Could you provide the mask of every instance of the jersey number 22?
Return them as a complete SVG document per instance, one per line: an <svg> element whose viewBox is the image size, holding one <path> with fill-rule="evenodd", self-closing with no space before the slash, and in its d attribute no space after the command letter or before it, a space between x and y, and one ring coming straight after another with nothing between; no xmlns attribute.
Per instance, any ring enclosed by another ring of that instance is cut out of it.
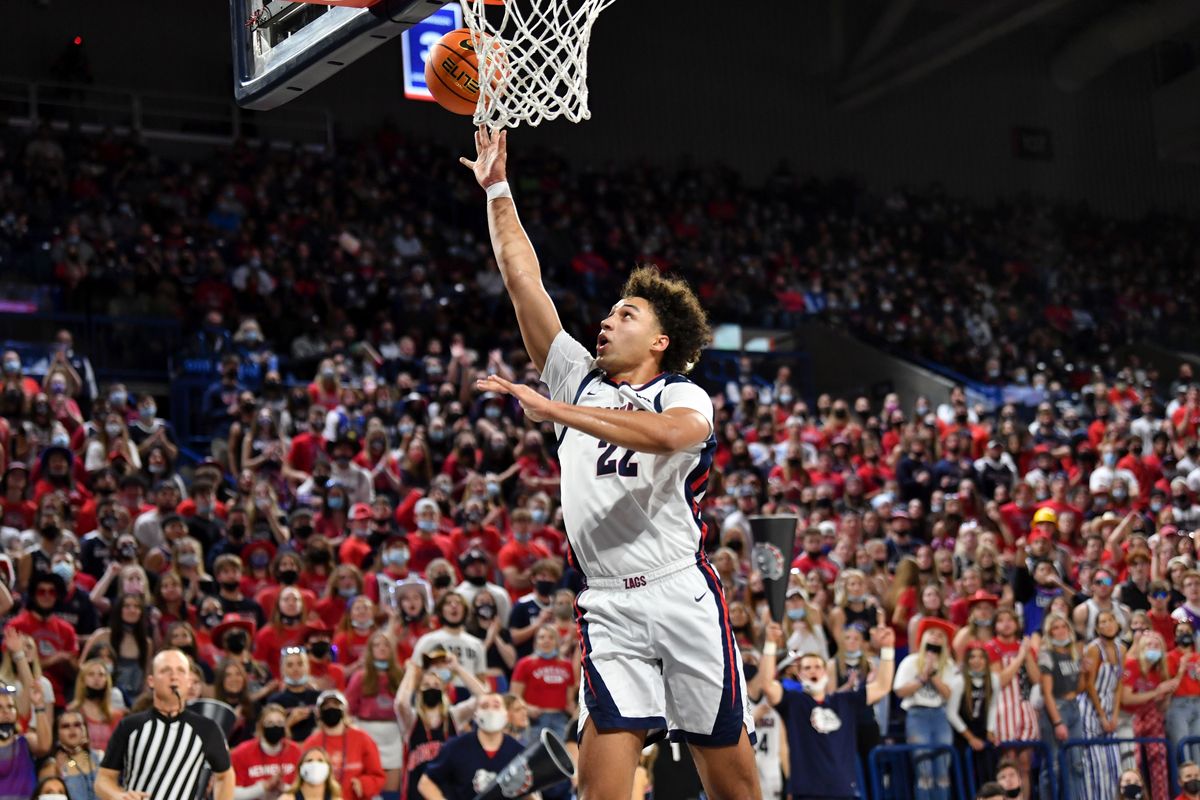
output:
<svg viewBox="0 0 1200 800"><path fill-rule="evenodd" d="M600 440L598 446L602 451L598 459L596 473L598 477L614 474L624 477L635 477L638 473L638 465L633 459L634 451L620 448L616 445Z"/></svg>

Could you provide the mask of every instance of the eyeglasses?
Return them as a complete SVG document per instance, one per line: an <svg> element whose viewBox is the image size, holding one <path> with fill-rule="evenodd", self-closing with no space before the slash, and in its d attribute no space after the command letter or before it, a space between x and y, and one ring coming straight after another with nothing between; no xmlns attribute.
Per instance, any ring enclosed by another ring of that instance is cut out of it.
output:
<svg viewBox="0 0 1200 800"><path fill-rule="evenodd" d="M1106 578L1097 578L1093 580L1093 585L1102 585L1108 587L1113 586L1113 580L1110 578L1104 577Z"/></svg>

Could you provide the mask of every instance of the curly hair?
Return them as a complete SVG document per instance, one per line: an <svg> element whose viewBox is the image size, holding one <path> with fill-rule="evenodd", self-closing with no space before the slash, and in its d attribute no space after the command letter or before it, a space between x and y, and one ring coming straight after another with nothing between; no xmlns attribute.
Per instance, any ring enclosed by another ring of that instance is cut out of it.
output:
<svg viewBox="0 0 1200 800"><path fill-rule="evenodd" d="M622 291L622 298L637 297L646 299L652 307L662 330L670 341L662 356L661 367L664 372L688 373L699 360L702 350L711 340L711 331L706 314L694 292L683 279L666 277L653 266L643 266L635 269L630 275Z"/></svg>

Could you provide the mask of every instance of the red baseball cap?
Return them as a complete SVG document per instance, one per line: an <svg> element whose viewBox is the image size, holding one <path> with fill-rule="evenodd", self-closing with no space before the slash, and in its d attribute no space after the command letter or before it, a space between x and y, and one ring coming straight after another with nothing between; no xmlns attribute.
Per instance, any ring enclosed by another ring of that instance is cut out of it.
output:
<svg viewBox="0 0 1200 800"><path fill-rule="evenodd" d="M351 520L368 520L372 518L372 511L370 505L363 503L357 503L352 506L350 517Z"/></svg>

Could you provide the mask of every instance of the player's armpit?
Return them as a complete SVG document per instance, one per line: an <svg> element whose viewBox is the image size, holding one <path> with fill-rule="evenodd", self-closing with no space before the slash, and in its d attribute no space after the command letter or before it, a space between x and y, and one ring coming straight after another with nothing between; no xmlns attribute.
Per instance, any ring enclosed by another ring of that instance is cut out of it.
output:
<svg viewBox="0 0 1200 800"><path fill-rule="evenodd" d="M493 249L508 293L513 303L522 337L527 351L538 370L542 370L549 348L562 327L552 300L543 285L537 255L521 224L513 200L501 197L488 203L488 219Z"/></svg>

